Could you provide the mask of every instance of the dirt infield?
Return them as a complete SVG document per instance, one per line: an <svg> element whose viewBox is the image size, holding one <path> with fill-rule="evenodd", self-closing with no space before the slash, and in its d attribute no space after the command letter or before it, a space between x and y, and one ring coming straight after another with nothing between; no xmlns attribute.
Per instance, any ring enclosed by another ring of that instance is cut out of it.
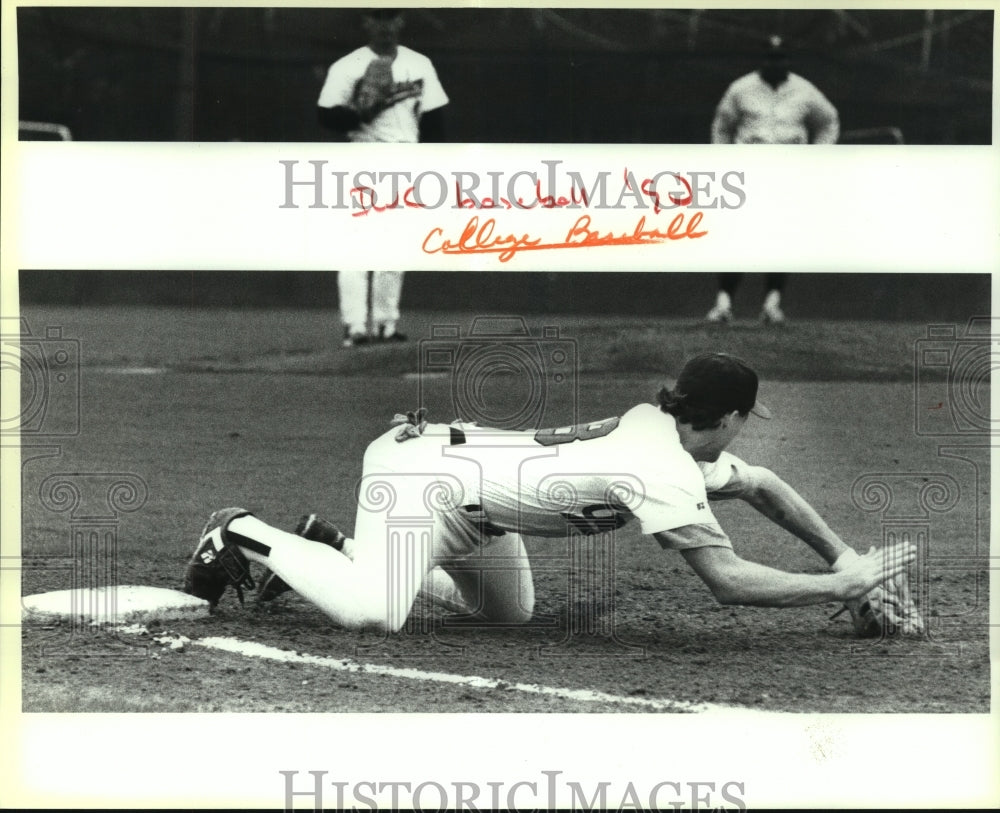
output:
<svg viewBox="0 0 1000 813"><path fill-rule="evenodd" d="M982 435L922 436L923 391L910 381L779 381L767 368L806 369L792 357L811 340L836 335L834 326L818 324L792 333L763 335L749 328L715 337L723 344L743 344L765 367L761 395L778 417L750 425L733 450L750 461L771 467L800 490L843 537L860 549L900 534L911 534L924 554L915 582L932 630L928 640L858 641L835 605L785 610L720 607L680 558L628 528L613 539L614 590L596 589L592 572L576 566L566 541L529 539L538 599L536 618L525 628L464 628L419 603L407 631L387 639L335 629L319 612L292 594L267 607L241 606L231 591L208 621L173 623L144 635L115 635L52 625L23 629L23 707L25 711L434 711L519 712L636 711L627 698L793 712L987 712L990 705L987 572L989 513L989 452ZM421 384L403 375L406 348L378 348L351 356L335 347L333 315L316 312L288 323L265 310L238 314L154 310L112 314L28 309L24 314L38 330L56 323L81 345L79 432L51 444L26 444L23 453L23 593L70 587L69 539L97 530L113 542L113 575L118 583L178 587L199 529L211 509L242 504L272 524L291 528L301 513L316 510L350 529L363 450L396 410L415 407L418 396L437 419L451 420L448 382L434 378ZM662 379L644 372L633 342L618 375L582 367L572 405L553 396L553 411L576 408L581 419L608 417L652 396ZM825 567L810 550L741 506L724 504L716 512L742 556L786 569L821 572ZM492 684L444 683L377 672L331 670L321 663L264 660L198 645L213 638L233 638L312 656L484 679ZM632 330L657 343L656 326L619 324L609 337L597 318L567 322L563 333L609 343L617 331ZM893 326L895 369L909 357L923 326ZM847 352L887 338L861 325L845 325L840 333ZM711 340L702 327L674 325L661 329L680 337L680 354ZM518 685L594 692L594 697L517 690ZM643 711L679 710L649 703ZM235 323L248 338L233 342Z"/></svg>

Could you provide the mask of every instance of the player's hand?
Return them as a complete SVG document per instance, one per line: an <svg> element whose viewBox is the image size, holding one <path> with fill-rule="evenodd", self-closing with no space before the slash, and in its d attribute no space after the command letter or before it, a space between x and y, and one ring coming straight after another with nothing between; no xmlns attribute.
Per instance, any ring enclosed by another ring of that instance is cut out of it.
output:
<svg viewBox="0 0 1000 813"><path fill-rule="evenodd" d="M848 564L836 574L841 580L840 600L847 601L861 597L877 586L903 572L916 559L916 547L906 542L880 549L873 547L866 553Z"/></svg>

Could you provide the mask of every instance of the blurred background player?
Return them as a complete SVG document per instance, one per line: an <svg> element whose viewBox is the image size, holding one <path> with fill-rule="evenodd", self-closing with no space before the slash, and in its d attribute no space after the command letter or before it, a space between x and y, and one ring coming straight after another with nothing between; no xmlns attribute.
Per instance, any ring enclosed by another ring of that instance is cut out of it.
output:
<svg viewBox="0 0 1000 813"><path fill-rule="evenodd" d="M363 346L373 341L390 342L403 342L408 338L396 328L400 315L400 303L404 272L387 270L374 271L341 269L337 277L341 319L343 326L343 347ZM370 308L370 332L369 327L369 304Z"/></svg>
<svg viewBox="0 0 1000 813"><path fill-rule="evenodd" d="M718 288L715 304L706 316L706 320L713 323L728 322L732 320L732 300L743 277L743 273L731 272L717 274ZM787 273L768 273L765 282L766 291L760 315L762 322L781 325L785 319L781 306L781 297L787 277Z"/></svg>
<svg viewBox="0 0 1000 813"><path fill-rule="evenodd" d="M781 38L775 35L771 37L761 65L758 69L735 80L725 92L716 110L711 129L712 144L836 144L840 134L839 117L836 108L810 81L790 71L788 55ZM710 322L729 322L732 317L732 299L741 277L738 273L719 274L716 302L705 318ZM781 297L786 278L786 274L768 274L767 289L760 317L766 323L783 323L785 318L781 306Z"/></svg>
<svg viewBox="0 0 1000 813"><path fill-rule="evenodd" d="M717 107L712 124L712 144L836 144L840 133L838 112L825 96L808 80L790 71L788 55L780 36L772 36L761 66L756 70L737 79L729 86Z"/></svg>
<svg viewBox="0 0 1000 813"><path fill-rule="evenodd" d="M369 42L331 64L316 105L319 123L343 139L355 142L415 143L444 141L443 109L449 101L430 59L398 43L405 20L400 9L379 8L363 11L361 22ZM344 345L350 347L372 341L405 341L406 337L397 331L403 271L342 270L338 274L341 319L344 325ZM371 303L371 335L369 331L369 298Z"/></svg>

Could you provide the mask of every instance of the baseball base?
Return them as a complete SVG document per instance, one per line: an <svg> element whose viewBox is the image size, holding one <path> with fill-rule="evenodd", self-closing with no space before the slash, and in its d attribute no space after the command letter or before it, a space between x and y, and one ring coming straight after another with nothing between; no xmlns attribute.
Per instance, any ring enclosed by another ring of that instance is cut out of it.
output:
<svg viewBox="0 0 1000 813"><path fill-rule="evenodd" d="M22 622L74 621L96 625L117 625L156 621L196 619L209 616L209 602L176 590L147 586L115 586L109 587L55 591L22 597Z"/></svg>

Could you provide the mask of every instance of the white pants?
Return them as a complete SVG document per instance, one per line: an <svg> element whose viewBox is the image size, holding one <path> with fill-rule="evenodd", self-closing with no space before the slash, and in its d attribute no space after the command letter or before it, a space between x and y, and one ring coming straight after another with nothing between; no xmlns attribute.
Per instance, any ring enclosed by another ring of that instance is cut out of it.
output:
<svg viewBox="0 0 1000 813"><path fill-rule="evenodd" d="M341 320L350 334L364 334L368 332L369 312L369 274L371 274L371 316L372 328L376 333L380 325L390 323L394 327L400 316L399 306L402 288L404 271L372 271L340 270L338 274L338 289Z"/></svg>
<svg viewBox="0 0 1000 813"><path fill-rule="evenodd" d="M479 474L470 460L447 456L440 438L419 437L398 444L395 427L372 443L365 454L363 476L357 490L359 505L354 539L347 542L353 558L326 546L274 528L251 516L233 520L231 528L270 547L268 556L242 548L250 559L266 564L293 588L343 626L351 629L370 628L393 631L401 629L420 589L445 606L485 621L507 624L528 622L534 610L534 587L525 547L519 534L482 527L474 485Z"/></svg>

